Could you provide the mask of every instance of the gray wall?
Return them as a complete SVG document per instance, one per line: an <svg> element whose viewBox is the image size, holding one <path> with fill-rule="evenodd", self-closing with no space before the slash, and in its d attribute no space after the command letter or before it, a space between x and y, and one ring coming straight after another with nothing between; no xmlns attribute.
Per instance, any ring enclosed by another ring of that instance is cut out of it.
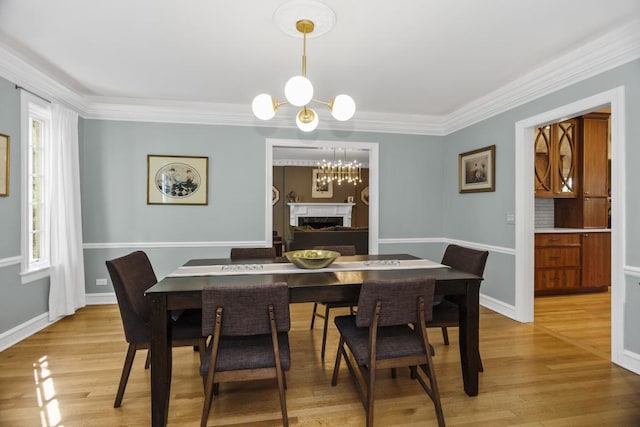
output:
<svg viewBox="0 0 640 427"><path fill-rule="evenodd" d="M515 123L522 120L620 86L626 86L626 154L625 158L626 178L626 258L624 262L627 270L626 307L636 307L630 302L640 300L640 289L637 276L640 270L640 220L640 194L636 190L640 177L640 169L636 166L640 159L640 121L636 118L640 117L640 59L543 97L446 136L443 156L446 166L443 181L444 196L443 201L443 234L448 238L457 239L510 248L515 248L514 226L506 223L506 213L515 211ZM496 192L491 193L457 194L457 167L453 167L457 159L458 153L492 144L496 144ZM509 304L515 304L515 274L514 257L491 253L482 289L483 294ZM640 354L640 336L633 327L625 327L625 348ZM625 325L636 325L640 323L640 311L627 309L625 313Z"/></svg>
<svg viewBox="0 0 640 427"><path fill-rule="evenodd" d="M20 175L21 171L20 158L20 91L15 89L15 85L0 77L0 132L10 136L10 188L8 197L0 197L0 334L26 322L48 311L48 280L42 280L26 284L21 284L20 275L20 264L9 260L21 256L20 235L21 223L20 219L21 203L20 189L21 185Z"/></svg>
<svg viewBox="0 0 640 427"><path fill-rule="evenodd" d="M87 293L113 292L111 287L95 286L96 279L107 277L104 261L137 248L154 250L148 252L160 278L191 258L196 257L226 257L234 243L251 242L258 244L264 241L265 214L264 209L265 137L310 139L296 130L259 129L247 127L172 124L93 120L81 120L82 198ZM441 167L442 137L321 131L313 134L313 139L376 142L380 144L380 237L441 237ZM146 204L146 154L209 156L209 204L205 206L163 206ZM397 187L406 190L398 193Z"/></svg>
<svg viewBox="0 0 640 427"><path fill-rule="evenodd" d="M514 227L505 222L506 213L514 211L514 126L516 121L621 85L626 85L627 143L626 263L633 271L640 272L640 221L640 196L633 188L640 179L640 169L633 167L640 159L640 122L640 61L635 61L443 137L354 132L319 131L309 135L286 129L87 120L80 120L82 199L87 292L93 294L113 292L111 286L95 286L95 279L107 277L104 261L138 248L147 250L160 278L188 259L195 257L225 257L233 243L260 242L264 239L265 138L284 138L376 142L380 144L380 252L406 252L437 259L442 255L443 238L461 240L505 249L491 252L482 293L507 304L515 303L514 257L510 252L515 247ZM167 154L209 156L209 206L151 206L146 204L146 154ZM0 198L0 260L19 255L19 166L19 102L19 95L11 83L0 79L0 131L12 135L11 198ZM46 311L47 282L20 285L17 265L0 267L0 334ZM492 193L458 194L458 153L492 144L496 145L496 191ZM627 277L627 305L640 300L640 288L632 275ZM625 336L625 347L640 354L640 340L628 326ZM627 309L625 325L639 324L640 311ZM413 243L402 239L419 239Z"/></svg>

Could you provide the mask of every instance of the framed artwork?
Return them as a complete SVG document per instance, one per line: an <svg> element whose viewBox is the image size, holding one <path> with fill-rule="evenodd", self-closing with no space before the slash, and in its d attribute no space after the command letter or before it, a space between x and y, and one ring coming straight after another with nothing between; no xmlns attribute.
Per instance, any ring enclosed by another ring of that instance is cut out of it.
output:
<svg viewBox="0 0 640 427"><path fill-rule="evenodd" d="M10 146L10 138L8 135L0 134L0 197L5 197L9 195L9 186Z"/></svg>
<svg viewBox="0 0 640 427"><path fill-rule="evenodd" d="M280 193L278 189L274 186L272 186L272 206L276 204L280 199Z"/></svg>
<svg viewBox="0 0 640 427"><path fill-rule="evenodd" d="M333 182L329 181L325 182L320 182L319 179L321 173L319 169L313 169L312 178L312 198L333 198Z"/></svg>
<svg viewBox="0 0 640 427"><path fill-rule="evenodd" d="M147 204L174 205L208 205L208 157L171 156L165 155L147 155L148 172L147 183Z"/></svg>
<svg viewBox="0 0 640 427"><path fill-rule="evenodd" d="M350 203L354 203L354 196L348 196L347 198L347 202Z"/></svg>
<svg viewBox="0 0 640 427"><path fill-rule="evenodd" d="M361 201L367 206L369 205L369 187L367 186L361 191L360 196Z"/></svg>
<svg viewBox="0 0 640 427"><path fill-rule="evenodd" d="M491 192L495 191L495 145L494 145L459 154L459 193L484 192Z"/></svg>

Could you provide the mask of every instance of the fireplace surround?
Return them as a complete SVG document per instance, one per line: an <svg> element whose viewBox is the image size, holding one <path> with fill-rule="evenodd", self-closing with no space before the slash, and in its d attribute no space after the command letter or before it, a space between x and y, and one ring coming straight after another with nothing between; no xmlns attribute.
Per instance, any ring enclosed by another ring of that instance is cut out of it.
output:
<svg viewBox="0 0 640 427"><path fill-rule="evenodd" d="M313 225L312 222L318 225L327 224L324 226L339 225L347 227L351 227L352 209L355 203L288 203L290 210L290 225L294 226L305 225Z"/></svg>

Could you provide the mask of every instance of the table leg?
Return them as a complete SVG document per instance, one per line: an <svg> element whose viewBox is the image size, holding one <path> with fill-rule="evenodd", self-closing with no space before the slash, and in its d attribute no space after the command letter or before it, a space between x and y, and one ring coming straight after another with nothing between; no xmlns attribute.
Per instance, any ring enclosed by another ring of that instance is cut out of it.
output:
<svg viewBox="0 0 640 427"><path fill-rule="evenodd" d="M459 341L463 380L465 392L470 396L478 396L479 350L479 295L480 281L468 281L466 295L459 299Z"/></svg>
<svg viewBox="0 0 640 427"><path fill-rule="evenodd" d="M167 309L167 301L166 296L160 295L151 295L151 302L151 404L152 426L157 427L165 427L167 423L170 391L171 372L172 368L171 337L171 329L169 323L169 313Z"/></svg>

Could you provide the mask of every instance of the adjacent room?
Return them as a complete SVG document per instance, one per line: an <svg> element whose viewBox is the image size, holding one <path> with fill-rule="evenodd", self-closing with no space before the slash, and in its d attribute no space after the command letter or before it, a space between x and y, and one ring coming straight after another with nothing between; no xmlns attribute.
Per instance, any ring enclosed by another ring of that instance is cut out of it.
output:
<svg viewBox="0 0 640 427"><path fill-rule="evenodd" d="M640 193L635 191L640 173L640 3L636 0L485 0L375 1L301 0L215 2L158 0L91 2L76 0L0 0L0 426L294 425L301 426L640 426L640 241Z"/></svg>

